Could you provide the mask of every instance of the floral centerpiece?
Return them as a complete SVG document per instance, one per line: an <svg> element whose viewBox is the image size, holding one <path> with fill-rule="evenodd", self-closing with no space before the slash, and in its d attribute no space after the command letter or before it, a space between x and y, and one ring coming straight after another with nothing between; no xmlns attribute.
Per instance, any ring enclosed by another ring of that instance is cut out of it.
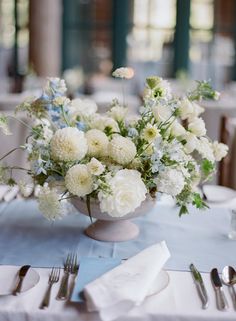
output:
<svg viewBox="0 0 236 321"><path fill-rule="evenodd" d="M93 101L77 99L71 100L66 97L66 86L64 80L56 78L49 78L41 96L27 100L17 107L17 111L25 111L31 117L33 125L22 123L30 128L30 133L25 143L19 147L28 153L29 168L24 169L32 181L15 182L12 177L12 172L18 167L10 167L2 162L0 169L0 179L2 183L14 184L18 183L23 195L28 195L32 192L33 184L41 186L38 196L39 208L46 217L53 220L62 217L66 212L66 202L75 197L85 199L89 210L91 200L98 200L101 211L113 217L120 218L135 211L148 196L155 198L157 193L165 193L171 195L179 206L179 215L188 213L188 204L192 204L201 209L207 206L202 199L197 189L198 184L208 179L215 170L215 164L227 154L228 147L216 141L212 142L206 135L206 130L204 122L200 115L204 110L198 103L204 99L219 99L219 93L213 90L208 82L197 82L196 88L181 98L173 94L168 82L159 77L153 76L147 78L143 98L143 103L137 115L129 115L129 107L115 99L111 102L110 110L101 115L97 111L97 106ZM113 74L124 82L126 78L131 78L134 72L128 68L119 68ZM0 114L0 126L6 134L10 134L8 126L8 117Z"/></svg>

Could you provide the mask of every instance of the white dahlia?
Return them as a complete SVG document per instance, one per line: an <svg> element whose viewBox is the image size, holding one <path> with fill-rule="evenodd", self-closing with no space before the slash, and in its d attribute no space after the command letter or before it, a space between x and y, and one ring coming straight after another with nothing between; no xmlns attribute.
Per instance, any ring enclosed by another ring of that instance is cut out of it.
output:
<svg viewBox="0 0 236 321"><path fill-rule="evenodd" d="M88 154L91 156L99 157L107 155L107 149L109 141L108 138L105 133L100 130L96 129L92 129L88 131L87 131L85 135L87 140L88 148Z"/></svg>
<svg viewBox="0 0 236 321"><path fill-rule="evenodd" d="M158 191L161 192L174 196L178 195L183 190L185 183L184 177L181 171L173 168L166 167L158 176L156 180Z"/></svg>
<svg viewBox="0 0 236 321"><path fill-rule="evenodd" d="M111 188L111 194L107 195L100 192L98 196L100 201L100 205L101 211L107 213L113 217L121 217L133 212L139 207L141 203L145 200L147 191L146 187L141 178L141 175L138 171L134 170L123 169L118 171L115 176L110 179L108 183Z"/></svg>
<svg viewBox="0 0 236 321"><path fill-rule="evenodd" d="M109 154L112 159L118 163L124 165L130 163L134 158L137 152L135 144L128 138L127 138L120 136L115 136L111 141L108 146Z"/></svg>
<svg viewBox="0 0 236 321"><path fill-rule="evenodd" d="M80 160L86 155L88 147L87 142L85 138L84 133L76 128L72 127L66 127L68 128L58 129L52 138L50 143L51 151L51 155L54 160L59 161L73 161Z"/></svg>
<svg viewBox="0 0 236 321"><path fill-rule="evenodd" d="M82 197L86 195L91 193L93 190L93 182L91 174L88 169L86 165L80 164L78 164L71 167L66 174L65 179L65 184L68 190L71 194L76 195L80 197Z"/></svg>

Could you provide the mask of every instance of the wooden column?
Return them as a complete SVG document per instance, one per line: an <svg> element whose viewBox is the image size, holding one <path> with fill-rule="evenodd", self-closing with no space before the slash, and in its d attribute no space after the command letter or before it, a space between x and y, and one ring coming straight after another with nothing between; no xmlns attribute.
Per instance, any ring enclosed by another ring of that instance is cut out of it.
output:
<svg viewBox="0 0 236 321"><path fill-rule="evenodd" d="M48 76L56 76L60 75L61 69L61 55L62 47L61 43L62 17L62 5L61 0L30 0L30 11L29 24L30 32L29 55L30 63L33 67L34 70L38 75L43 77Z"/></svg>

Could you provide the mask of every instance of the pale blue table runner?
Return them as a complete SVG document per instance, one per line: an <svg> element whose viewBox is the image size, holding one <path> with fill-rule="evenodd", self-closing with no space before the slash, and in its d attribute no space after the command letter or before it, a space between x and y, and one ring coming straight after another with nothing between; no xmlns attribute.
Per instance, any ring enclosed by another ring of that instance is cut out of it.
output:
<svg viewBox="0 0 236 321"><path fill-rule="evenodd" d="M166 265L166 269L181 270L188 270L190 262L194 262L201 272L209 272L212 267L217 267L221 270L224 265L232 265L236 268L236 241L232 241L227 238L230 222L230 212L225 209L216 208L201 212L191 208L191 214L178 218L178 210L174 207L158 204L150 213L134 220L140 227L140 236L134 240L119 243L94 241L83 234L84 228L90 224L89 218L80 214L70 215L59 221L52 223L46 220L39 212L35 201L28 201L16 200L8 204L0 204L0 264L22 265L26 263L36 267L42 267L61 266L68 251L76 250L79 256L96 256L124 258L130 257L151 244L165 240L171 253L171 258Z"/></svg>

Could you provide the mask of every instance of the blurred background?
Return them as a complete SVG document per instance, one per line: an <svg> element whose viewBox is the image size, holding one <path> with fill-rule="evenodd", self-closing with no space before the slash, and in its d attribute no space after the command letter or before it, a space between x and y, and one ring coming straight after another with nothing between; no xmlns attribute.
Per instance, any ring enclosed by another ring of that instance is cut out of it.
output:
<svg viewBox="0 0 236 321"><path fill-rule="evenodd" d="M126 100L131 111L136 113L140 104L146 76L157 75L169 79L174 90L180 95L192 85L194 79L211 81L214 87L222 93L220 101L204 103L207 112L203 115L210 139L218 139L229 144L231 152L235 143L235 156L230 158L223 168L231 168L224 183L220 177L218 183L236 187L236 173L233 184L232 179L231 171L236 163L236 80L236 0L0 0L0 110L10 114L25 97L40 94L40 89L47 76L63 77L67 82L69 97L90 97L96 102L101 112L106 111L113 97L119 98L121 94L120 81L111 77L111 72L118 67L125 66L134 67L135 77L127 83ZM24 135L16 128L12 128L16 138L11 140L1 137L1 153L19 144Z"/></svg>

